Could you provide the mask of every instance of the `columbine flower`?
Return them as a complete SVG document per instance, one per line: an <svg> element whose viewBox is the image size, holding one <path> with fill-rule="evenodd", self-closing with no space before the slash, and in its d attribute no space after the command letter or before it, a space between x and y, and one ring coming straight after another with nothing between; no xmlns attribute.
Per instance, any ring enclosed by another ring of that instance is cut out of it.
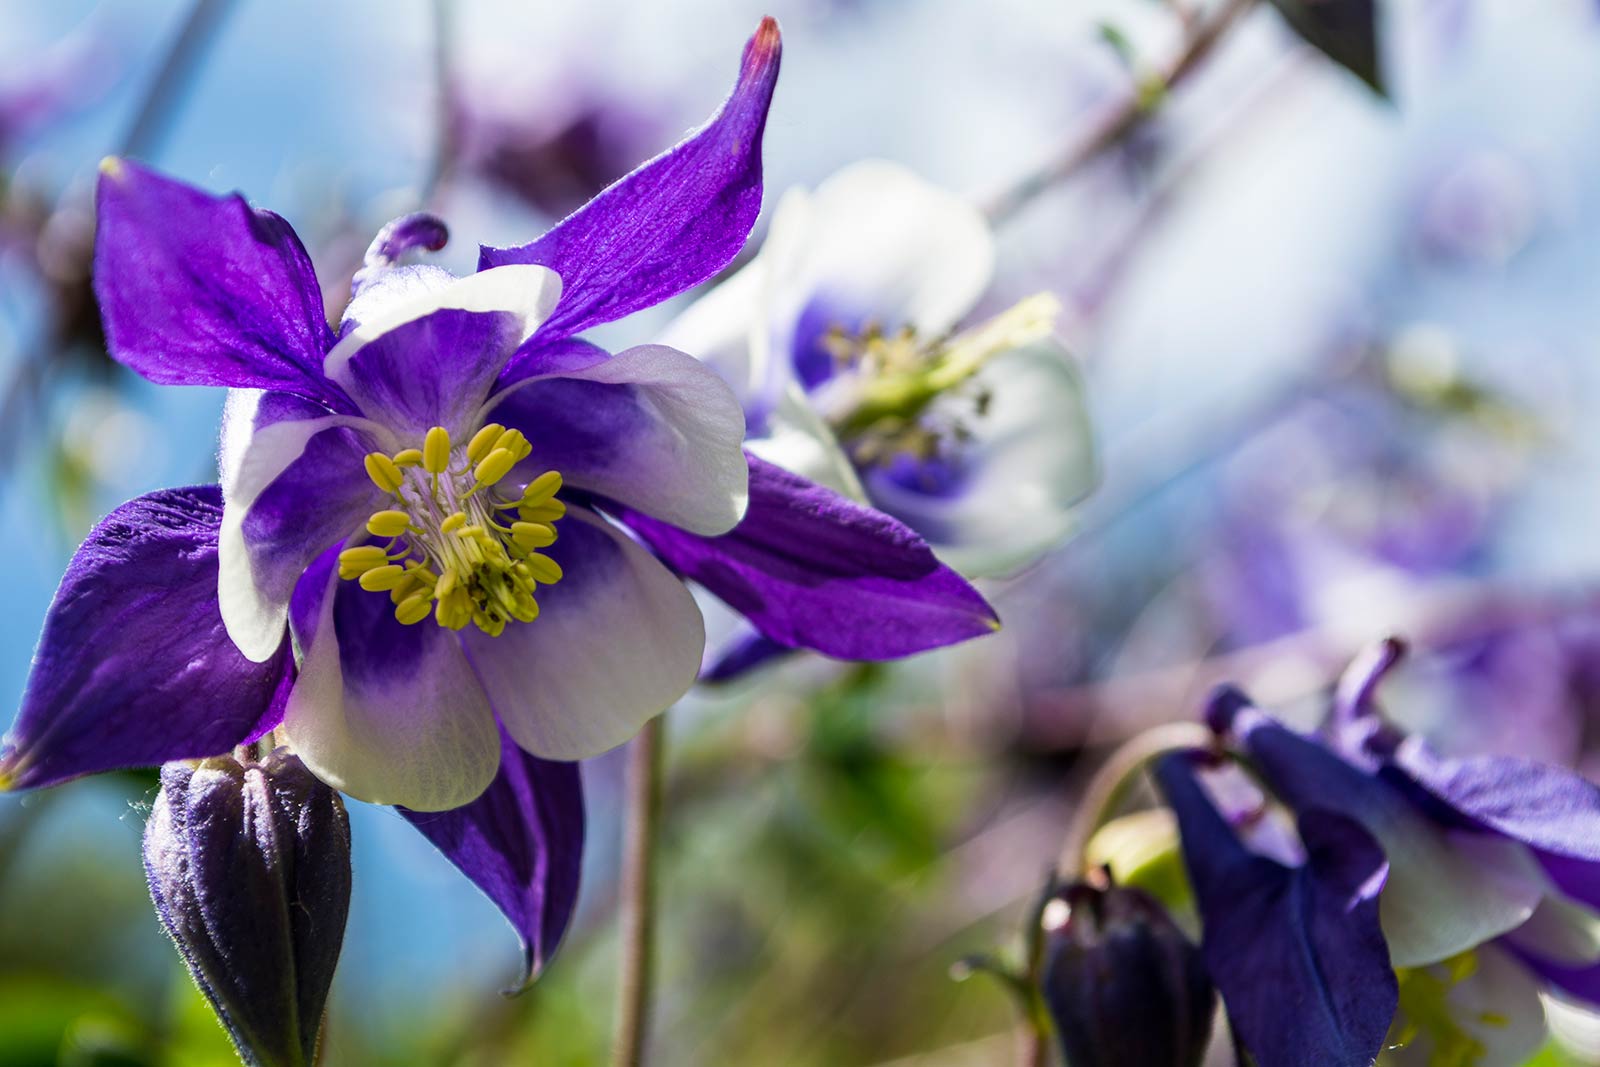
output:
<svg viewBox="0 0 1600 1067"><path fill-rule="evenodd" d="M1399 1045L1393 1062L1484 1067L1520 1063L1543 1039L1541 988L1600 1003L1600 789L1571 772L1512 758L1441 759L1379 718L1372 701L1373 688L1402 652L1398 642L1387 642L1347 672L1322 735L1312 738L1288 729L1230 689L1215 697L1207 717L1221 744L1237 751L1275 797L1298 816L1303 864L1289 866L1251 851L1208 795L1197 772L1210 758L1201 752L1166 757L1156 774L1179 819L1185 856L1205 927L1204 952L1243 1044L1263 1067L1309 1063L1367 1067L1387 1045Z"/></svg>
<svg viewBox="0 0 1600 1067"><path fill-rule="evenodd" d="M925 537L944 560L969 577L1014 571L1062 539L1072 526L1071 506L1089 490L1095 475L1081 384L1068 355L1051 334L1058 308L1050 297L1036 296L985 322L957 331L990 284L995 256L992 235L981 213L969 203L886 161L853 164L822 183L813 194L792 189L775 211L769 235L755 260L688 309L664 334L665 341L709 360L739 390L760 455L892 514Z"/></svg>
<svg viewBox="0 0 1600 1067"><path fill-rule="evenodd" d="M279 216L201 192L126 161L110 161L100 183L95 279L112 355L155 382L230 386L221 450L222 486L157 492L116 509L80 547L50 610L21 710L0 759L0 788L31 788L106 769L214 756L273 731L320 779L364 800L393 804L502 909L522 937L530 976L560 939L575 902L584 820L577 760L616 745L691 686L703 653L703 622L685 584L612 520L696 555L722 591L771 639L856 659L901 656L993 630L993 610L902 524L742 454L743 414L731 390L693 356L655 344L611 355L574 335L674 295L722 269L741 248L760 208L760 141L780 59L777 26L767 19L746 48L738 85L707 126L614 185L531 245L482 251L478 273L458 279L435 267L397 263L406 252L443 246L444 225L426 214L396 220L374 240L337 336L325 322L316 275L298 238Z"/></svg>

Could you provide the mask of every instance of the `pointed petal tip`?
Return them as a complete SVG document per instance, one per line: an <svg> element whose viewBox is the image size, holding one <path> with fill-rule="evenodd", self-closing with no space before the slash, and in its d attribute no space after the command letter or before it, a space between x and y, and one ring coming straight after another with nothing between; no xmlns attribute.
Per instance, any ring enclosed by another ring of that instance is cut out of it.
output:
<svg viewBox="0 0 1600 1067"><path fill-rule="evenodd" d="M1252 706L1250 698L1239 689L1230 684L1223 684L1214 689L1207 701L1203 717L1206 725L1212 732L1220 736L1229 733L1232 729L1238 713Z"/></svg>
<svg viewBox="0 0 1600 1067"><path fill-rule="evenodd" d="M746 66L753 66L774 61L780 57L782 48L781 33L777 20L771 16L764 16L746 49Z"/></svg>
<svg viewBox="0 0 1600 1067"><path fill-rule="evenodd" d="M110 180L119 180L125 172L124 160L120 157L109 155L102 158L98 168L101 175Z"/></svg>
<svg viewBox="0 0 1600 1067"><path fill-rule="evenodd" d="M524 941L523 946L524 957L521 972L515 982L500 990L500 995L508 1000L519 997L533 987L541 976L544 968L544 960L538 957L530 943Z"/></svg>

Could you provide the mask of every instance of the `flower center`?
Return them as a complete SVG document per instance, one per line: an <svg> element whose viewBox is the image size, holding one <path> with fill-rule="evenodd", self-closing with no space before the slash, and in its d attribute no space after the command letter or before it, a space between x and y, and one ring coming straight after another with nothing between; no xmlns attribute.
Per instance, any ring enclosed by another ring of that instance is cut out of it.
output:
<svg viewBox="0 0 1600 1067"><path fill-rule="evenodd" d="M1488 1051L1484 1044L1464 1027L1449 999L1454 987L1476 975L1479 966L1476 954L1470 950L1437 964L1424 967L1397 969L1400 1003L1389 1037L1389 1047L1405 1047L1426 1038L1429 1047L1427 1067L1471 1067L1482 1062ZM1471 1021L1484 1027L1505 1028L1511 1020L1490 1010L1475 1013Z"/></svg>
<svg viewBox="0 0 1600 1067"><path fill-rule="evenodd" d="M464 448L453 448L448 430L437 425L426 433L421 449L409 448L393 455L371 452L364 459L366 473L377 487L394 498L394 506L375 512L366 523L367 532L387 543L371 543L345 549L339 556L340 578L357 581L365 591L390 593L398 622L410 626L432 615L440 626L459 631L471 622L488 635L497 637L511 620L530 622L540 614L535 588L559 582L563 572L555 560L536 551L556 541L555 522L565 514L566 504L554 498L563 482L557 471L541 473L512 497L499 484L532 449L522 432L491 423L478 431Z"/></svg>
<svg viewBox="0 0 1600 1067"><path fill-rule="evenodd" d="M900 455L924 461L938 457L949 443L962 444L972 435L962 416L950 410L934 410L934 401L962 387L997 354L1036 343L1049 335L1060 312L1060 304L1048 294L1038 294L955 336L922 339L910 325L891 333L872 323L857 335L834 326L821 341L846 378L844 401L829 422L857 464L887 464ZM972 417L985 417L991 400L988 390L978 389L972 395Z"/></svg>

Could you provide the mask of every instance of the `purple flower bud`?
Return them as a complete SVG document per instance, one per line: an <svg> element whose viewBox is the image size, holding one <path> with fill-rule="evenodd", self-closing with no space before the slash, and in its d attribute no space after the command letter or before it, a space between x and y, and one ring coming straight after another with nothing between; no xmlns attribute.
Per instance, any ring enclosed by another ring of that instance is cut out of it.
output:
<svg viewBox="0 0 1600 1067"><path fill-rule="evenodd" d="M337 793L313 777L298 758L280 749L258 764L221 756L198 763L168 763L161 771L162 786L143 838L145 867L157 914L246 1062L254 1067L308 1067L313 1063L323 1011L342 942L350 894L350 837L346 812Z"/></svg>
<svg viewBox="0 0 1600 1067"><path fill-rule="evenodd" d="M1079 881L1058 891L1044 911L1046 964L1042 982L1044 996L1058 1031L1067 1067L1198 1067L1205 1056L1212 1024L1216 996L1198 952L1155 899L1140 890L1115 886L1104 889Z"/></svg>

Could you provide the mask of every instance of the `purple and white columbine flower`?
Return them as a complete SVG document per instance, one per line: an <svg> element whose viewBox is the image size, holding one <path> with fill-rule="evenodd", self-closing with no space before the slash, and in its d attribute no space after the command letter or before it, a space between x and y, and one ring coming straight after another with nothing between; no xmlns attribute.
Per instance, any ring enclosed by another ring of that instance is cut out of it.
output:
<svg viewBox="0 0 1600 1067"><path fill-rule="evenodd" d="M684 582L616 523L625 522L648 541L676 539L724 577L719 587L772 640L854 658L896 657L994 630L993 610L902 524L742 454L744 415L732 391L695 357L655 344L611 355L574 335L675 295L722 269L741 248L761 206L760 145L781 54L776 23L766 20L747 46L735 90L707 126L612 186L533 244L482 251L478 272L459 279L435 267L398 265L406 252L444 245L444 225L426 214L396 220L374 240L337 335L328 326L310 257L285 221L234 196L217 198L126 161L108 161L100 183L95 281L112 355L154 382L229 386L221 452L222 486L158 491L115 510L81 546L51 607L21 711L0 759L0 787L34 788L95 771L216 755L274 731L319 778L363 800L395 805L508 915L524 941L530 974L560 939L575 900L584 818L576 760L613 748L684 693L696 678L705 642L702 618Z"/></svg>
<svg viewBox="0 0 1600 1067"><path fill-rule="evenodd" d="M1295 733L1230 689L1213 698L1207 719L1221 746L1233 750L1299 821L1300 864L1285 864L1251 849L1203 785L1203 769L1214 757L1198 751L1163 758L1156 777L1177 815L1186 860L1205 930L1204 952L1241 1042L1263 1067L1321 1064L1366 1067L1390 1044L1386 1062L1504 1067L1520 1063L1544 1040L1541 989L1600 1005L1600 788L1571 772L1511 757L1444 759L1379 718L1372 690L1402 654L1400 643L1390 640L1353 665L1339 686L1332 715L1319 737Z"/></svg>
<svg viewBox="0 0 1600 1067"><path fill-rule="evenodd" d="M1051 332L1058 307L1049 297L1034 297L984 323L956 333L990 285L995 261L994 236L978 208L895 164L873 160L846 166L810 192L793 188L780 200L762 250L751 263L689 307L663 334L663 340L710 361L741 395L757 454L891 514L925 537L942 559L970 578L1014 572L1063 539L1074 525L1072 506L1092 488L1096 472L1081 382L1070 356Z"/></svg>

